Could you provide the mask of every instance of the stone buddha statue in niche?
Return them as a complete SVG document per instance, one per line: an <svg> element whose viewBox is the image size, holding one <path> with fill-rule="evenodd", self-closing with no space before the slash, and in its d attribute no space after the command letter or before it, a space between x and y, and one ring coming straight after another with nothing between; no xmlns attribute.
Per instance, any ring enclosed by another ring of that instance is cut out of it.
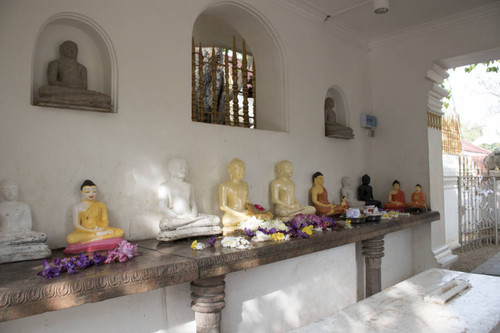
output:
<svg viewBox="0 0 500 333"><path fill-rule="evenodd" d="M311 189L311 198L315 208L316 208L316 215L339 215L343 213L344 209L341 205L337 205L330 202L329 203L327 190L323 187L324 181L324 175L320 172L315 172L312 179L313 181L313 186Z"/></svg>
<svg viewBox="0 0 500 333"><path fill-rule="evenodd" d="M73 224L75 231L69 234L66 239L68 244L63 253L72 253L89 252L112 249L123 240L124 232L122 229L109 227L109 223L106 205L102 202L96 201L97 187L91 180L85 180L81 186L81 195L82 201L73 207Z"/></svg>
<svg viewBox="0 0 500 333"><path fill-rule="evenodd" d="M343 186L341 190L341 195L346 198L345 199L346 203L349 208L360 208L366 205L364 201L358 201L356 198L355 191L352 186L352 178L347 176L346 176L342 178L342 182Z"/></svg>
<svg viewBox="0 0 500 333"><path fill-rule="evenodd" d="M6 180L2 182L0 190L4 201L0 202L0 263L44 258L51 256L51 251L46 243L47 235L40 232L32 231L32 219L30 207L25 203L18 201L19 189L17 183L11 180Z"/></svg>
<svg viewBox="0 0 500 333"><path fill-rule="evenodd" d="M314 207L301 205L299 201L297 200L295 192L295 183L290 179L293 173L293 166L291 162L285 160L277 163L278 178L277 178L271 182L271 191L272 201L275 206L275 212L277 217L284 221L288 221L298 214L313 214L317 211Z"/></svg>
<svg viewBox="0 0 500 333"><path fill-rule="evenodd" d="M235 157L228 165L228 172L231 179L219 185L219 199L220 209L225 212L222 219L223 229L223 235L225 236L237 229L240 222L243 222L254 216L258 218L272 218L272 214L266 211L256 212L249 201L249 187L247 183L242 180L245 174L245 165L243 161Z"/></svg>
<svg viewBox="0 0 500 333"><path fill-rule="evenodd" d="M110 112L112 109L110 96L95 91L87 90L87 71L86 67L77 62L78 47L77 44L71 41L66 41L59 46L60 58L49 63L47 73L48 85L40 87L38 92L39 96L39 105L44 106L49 106L61 108L86 109Z"/></svg>
<svg viewBox="0 0 500 333"><path fill-rule="evenodd" d="M325 120L325 136L330 137L339 138L350 139L354 138L353 130L352 129L341 124L337 122L336 118L336 114L334 109L335 103L332 97L326 97L324 106Z"/></svg>
<svg viewBox="0 0 500 333"><path fill-rule="evenodd" d="M188 171L187 161L183 159L171 159L168 164L168 168L171 178L160 185L159 198L160 198L159 209L164 216L160 221L160 227L161 231L156 238L162 241L171 241L184 238L207 235L216 235L222 232L220 225L220 217L212 215L199 214L196 206L194 192L192 185L184 181Z"/></svg>

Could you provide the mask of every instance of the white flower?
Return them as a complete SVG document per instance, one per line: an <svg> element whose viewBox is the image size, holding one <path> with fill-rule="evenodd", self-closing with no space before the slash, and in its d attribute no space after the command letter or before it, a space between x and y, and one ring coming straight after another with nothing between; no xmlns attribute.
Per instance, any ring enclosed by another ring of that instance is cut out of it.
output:
<svg viewBox="0 0 500 333"><path fill-rule="evenodd" d="M238 228L242 230L248 229L249 230L254 231L258 229L262 222L264 222L264 221L253 216L245 221L240 223Z"/></svg>
<svg viewBox="0 0 500 333"><path fill-rule="evenodd" d="M206 248L206 244L202 242L198 242L195 247L195 250L204 250L202 249Z"/></svg>
<svg viewBox="0 0 500 333"><path fill-rule="evenodd" d="M317 227L319 228L314 228L313 230L317 233L321 233L323 230L324 229Z"/></svg>
<svg viewBox="0 0 500 333"><path fill-rule="evenodd" d="M254 233L256 234L252 239L252 241L259 242L263 241L267 241L270 240L270 235L266 235L266 234L258 230Z"/></svg>
<svg viewBox="0 0 500 333"><path fill-rule="evenodd" d="M221 245L224 247L231 247L240 249L244 249L249 247L250 246L250 242L243 237L236 237L226 236L228 237L224 237L221 241Z"/></svg>

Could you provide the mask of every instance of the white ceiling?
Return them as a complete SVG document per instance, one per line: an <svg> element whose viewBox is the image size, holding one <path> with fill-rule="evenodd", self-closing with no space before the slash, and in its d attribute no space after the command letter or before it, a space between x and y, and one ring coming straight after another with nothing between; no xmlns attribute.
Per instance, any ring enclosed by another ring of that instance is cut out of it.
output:
<svg viewBox="0 0 500 333"><path fill-rule="evenodd" d="M388 13L384 14L375 14L373 11L373 2L365 0L291 0L303 8L307 8L316 13L320 13L324 14L325 18L330 15L329 19L340 25L365 38L370 39L397 32L421 25L439 21L447 17L462 14L467 16L467 13L488 5L499 4L500 0L390 0L390 9Z"/></svg>

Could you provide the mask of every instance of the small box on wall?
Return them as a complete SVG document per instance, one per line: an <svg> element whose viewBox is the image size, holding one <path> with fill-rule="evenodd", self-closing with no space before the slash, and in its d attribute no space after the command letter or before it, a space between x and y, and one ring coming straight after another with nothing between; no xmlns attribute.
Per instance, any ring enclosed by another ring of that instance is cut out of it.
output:
<svg viewBox="0 0 500 333"><path fill-rule="evenodd" d="M377 119L375 116L367 114L361 114L361 126L362 128L373 129L377 127Z"/></svg>

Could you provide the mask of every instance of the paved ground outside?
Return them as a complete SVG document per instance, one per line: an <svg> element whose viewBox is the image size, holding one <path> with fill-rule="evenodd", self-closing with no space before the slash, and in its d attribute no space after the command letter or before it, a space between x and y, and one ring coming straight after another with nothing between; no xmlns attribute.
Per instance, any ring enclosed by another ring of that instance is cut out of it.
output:
<svg viewBox="0 0 500 333"><path fill-rule="evenodd" d="M449 268L452 270L482 274L500 276L500 245L490 245L473 250L464 251L457 249L452 252L458 256L458 260Z"/></svg>

